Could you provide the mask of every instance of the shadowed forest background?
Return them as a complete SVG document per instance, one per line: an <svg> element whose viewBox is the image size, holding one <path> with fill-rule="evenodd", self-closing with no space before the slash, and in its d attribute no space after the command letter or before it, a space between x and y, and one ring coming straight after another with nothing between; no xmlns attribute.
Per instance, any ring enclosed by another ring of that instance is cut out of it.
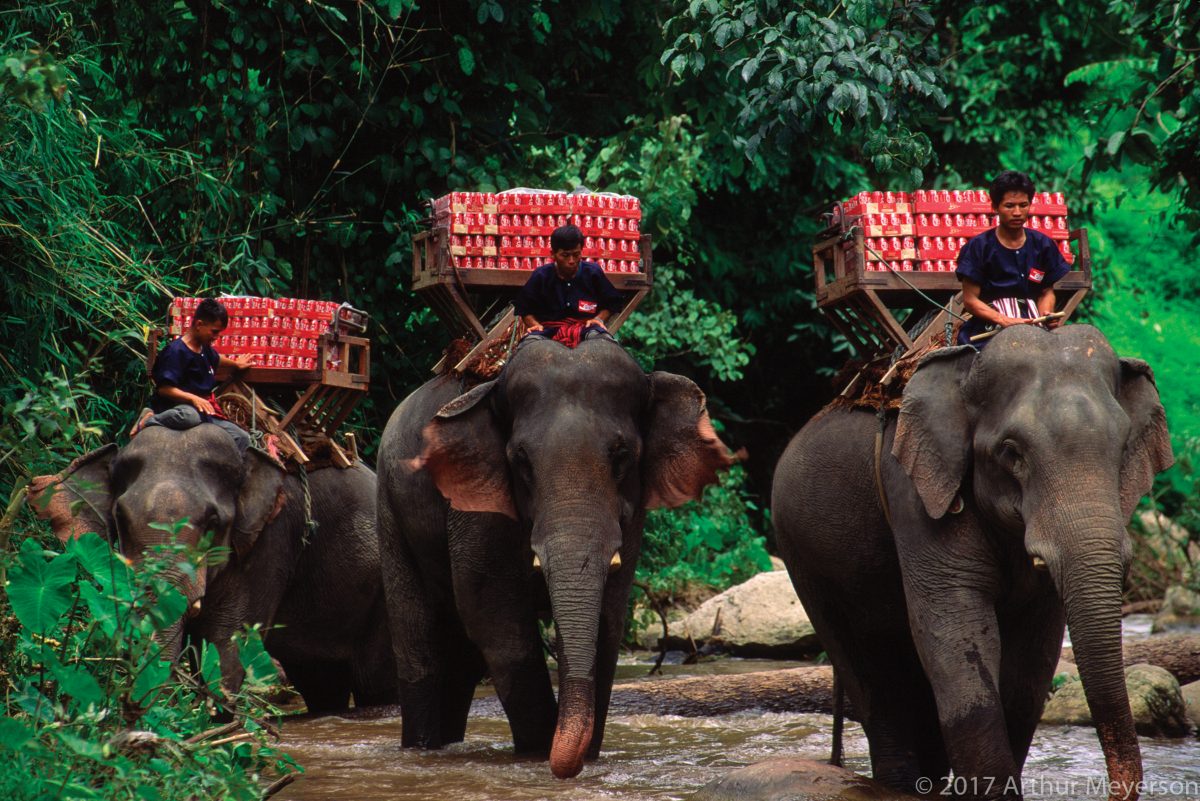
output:
<svg viewBox="0 0 1200 801"><path fill-rule="evenodd" d="M644 366L684 373L701 384L726 442L750 455L698 504L649 516L641 588L666 599L693 586L724 587L768 566L770 472L789 437L832 396L832 375L852 353L813 303L810 245L827 205L858 190L983 187L1002 168L1026 170L1041 190L1066 193L1074 226L1089 227L1097 285L1076 319L1099 325L1121 355L1144 358L1154 367L1179 463L1159 479L1153 503L1191 531L1200 531L1196 456L1200 425L1200 275L1193 258L1200 207L1200 7L1195 1L1015 2L696 0L689 2L412 0L183 0L10 2L0 10L0 488L15 503L30 478L123 435L150 393L143 366L148 329L164 324L170 297L222 292L345 300L372 313L372 395L351 420L369 456L392 408L429 377L449 335L409 289L411 241L428 199L452 190L585 186L640 196L655 246L657 288L620 335ZM28 682L5 697L27 723L0 719L0 747L28 750L47 708L85 720L71 691L102 696L68 665L56 680L71 703L54 707ZM16 570L41 570L40 528L13 502L0 525L0 550ZM1194 581L1186 542L1154 547L1133 594L1156 598L1170 581ZM233 797L258 797L242 769L274 757L229 747L214 782ZM0 649L0 665L51 665L48 628ZM181 689L156 717L159 727L203 728ZM113 759L85 733L61 742L83 762ZM109 558L91 544L70 556L101 584ZM113 668L105 693L164 676ZM48 780L62 792L77 763L46 758ZM172 797L173 789L140 777L139 798ZM17 768L0 775L0 790L28 783ZM123 630L98 619L97 630L119 647Z"/></svg>
<svg viewBox="0 0 1200 801"><path fill-rule="evenodd" d="M353 420L369 450L395 404L425 379L449 337L409 289L410 240L428 199L449 190L578 185L640 195L654 237L659 286L622 334L644 365L683 372L701 383L728 442L750 456L711 497L709 512L659 513L650 527L672 558L647 564L725 582L762 562L771 468L788 437L831 397L831 375L852 352L818 314L812 299L810 244L827 204L859 189L982 186L1001 168L1025 169L1041 189L1066 192L1074 225L1089 226L1098 281L1079 318L1100 325L1121 354L1143 357L1154 366L1181 464L1160 481L1159 503L1182 523L1195 523L1193 441L1200 432L1200 390L1192 372L1200 351L1200 278L1192 258L1200 196L1196 7L1145 2L1075 3L774 2L440 2L71 2L14 5L0 12L0 249L2 442L0 484L6 492L121 433L150 393L142 365L148 328L162 324L171 295L223 292L345 299L374 315L372 396ZM710 554L745 550L713 565Z"/></svg>

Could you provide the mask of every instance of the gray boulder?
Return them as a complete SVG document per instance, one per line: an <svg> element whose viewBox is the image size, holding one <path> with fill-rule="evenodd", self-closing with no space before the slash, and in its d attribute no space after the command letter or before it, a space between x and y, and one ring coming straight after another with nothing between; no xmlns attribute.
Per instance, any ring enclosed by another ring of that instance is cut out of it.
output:
<svg viewBox="0 0 1200 801"><path fill-rule="evenodd" d="M1172 674L1162 668L1146 664L1129 666L1124 673L1136 730L1144 736L1178 737L1186 735L1190 728L1183 696L1178 683ZM1067 679L1051 697L1043 711L1041 723L1053 725L1092 725L1091 715L1087 705L1082 682L1076 678Z"/></svg>
<svg viewBox="0 0 1200 801"><path fill-rule="evenodd" d="M689 636L697 647L705 646L741 656L786 658L804 658L814 656L822 650L813 627L794 590L786 571L772 571L761 574L708 600L680 622L671 624L667 647L677 648L688 647Z"/></svg>
<svg viewBox="0 0 1200 801"><path fill-rule="evenodd" d="M1161 610L1155 617L1151 628L1152 633L1176 631L1187 631L1200 629L1200 594L1181 586L1172 586L1167 589Z"/></svg>
<svg viewBox="0 0 1200 801"><path fill-rule="evenodd" d="M692 797L692 801L909 801L917 797L889 789L871 779L825 763L793 758L778 758L742 768L704 786Z"/></svg>
<svg viewBox="0 0 1200 801"><path fill-rule="evenodd" d="M1200 727L1200 681L1194 681L1181 687L1181 693L1185 703L1187 716L1193 726Z"/></svg>

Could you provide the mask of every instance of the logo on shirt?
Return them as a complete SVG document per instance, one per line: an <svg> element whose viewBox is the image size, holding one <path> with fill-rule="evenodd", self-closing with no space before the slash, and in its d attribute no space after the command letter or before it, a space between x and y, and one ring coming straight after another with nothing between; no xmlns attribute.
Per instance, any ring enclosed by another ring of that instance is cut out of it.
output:
<svg viewBox="0 0 1200 801"><path fill-rule="evenodd" d="M578 311L585 313L595 313L598 307L598 303L595 301L580 299L578 302Z"/></svg>
<svg viewBox="0 0 1200 801"><path fill-rule="evenodd" d="M1041 283L1045 276L1044 272L1035 268L1032 268L1029 273L1029 280L1036 283Z"/></svg>

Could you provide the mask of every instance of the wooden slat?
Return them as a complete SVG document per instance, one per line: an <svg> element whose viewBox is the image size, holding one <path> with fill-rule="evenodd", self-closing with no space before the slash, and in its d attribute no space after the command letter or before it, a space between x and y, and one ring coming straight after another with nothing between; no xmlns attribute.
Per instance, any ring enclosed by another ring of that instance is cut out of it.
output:
<svg viewBox="0 0 1200 801"><path fill-rule="evenodd" d="M343 392L343 396L339 407L334 417L330 420L326 430L330 435L339 428L353 411L363 396L362 393Z"/></svg>
<svg viewBox="0 0 1200 801"><path fill-rule="evenodd" d="M627 320L648 294L649 290L642 290L637 292L627 301L625 305L610 321L606 326L610 333L615 333Z"/></svg>
<svg viewBox="0 0 1200 801"><path fill-rule="evenodd" d="M483 336L453 368L455 372L461 372L476 358L494 343L509 333L509 329L516 320L514 308L510 305L498 322Z"/></svg>
<svg viewBox="0 0 1200 801"><path fill-rule="evenodd" d="M302 415L308 402L325 386L319 383L314 383L306 390L286 414L280 423L281 430L286 431L295 420Z"/></svg>

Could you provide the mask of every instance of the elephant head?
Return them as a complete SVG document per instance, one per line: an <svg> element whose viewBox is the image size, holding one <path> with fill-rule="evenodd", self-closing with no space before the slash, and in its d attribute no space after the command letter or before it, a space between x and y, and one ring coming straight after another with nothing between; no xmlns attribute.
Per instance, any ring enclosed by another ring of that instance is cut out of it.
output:
<svg viewBox="0 0 1200 801"><path fill-rule="evenodd" d="M91 530L103 535L136 565L148 549L171 539L170 526L185 519L189 522L178 531L175 541L195 547L206 532L215 534L214 545L231 547L236 555L244 559L269 521L283 508L283 471L276 463L251 448L243 458L230 437L216 426L204 425L182 432L154 426L144 429L122 450L111 444L78 459L59 475L37 477L31 484L29 499L36 514L50 521L57 536L64 541ZM222 569L200 567L193 580L174 570L166 575L186 597L190 616L199 612L210 572ZM178 655L183 620L164 631L162 637L170 656Z"/></svg>
<svg viewBox="0 0 1200 801"><path fill-rule="evenodd" d="M445 405L425 428L425 452L409 467L427 470L453 508L466 512L494 512L519 520L529 528L533 560L543 571L559 636L559 717L551 751L551 768L558 777L576 776L592 741L595 718L597 647L602 615L610 627L614 616L620 625L640 548L644 511L649 508L678 505L696 497L731 462L708 417L703 393L691 380L661 371L646 375L619 344L596 338L571 351L549 340L523 343L497 381L481 385Z"/></svg>
<svg viewBox="0 0 1200 801"><path fill-rule="evenodd" d="M936 520L957 506L956 497L971 502L988 525L1026 554L1025 569L1044 562L1063 602L1080 673L1112 781L1133 788L1141 778L1141 760L1124 682L1121 636L1121 594L1131 555L1126 525L1139 499L1149 490L1154 476L1173 462L1165 416L1150 369L1143 361L1117 358L1104 336L1092 326L1072 325L1052 333L1026 325L1004 330L982 354L968 347L943 350L926 357L906 387L892 452L915 487L927 514Z"/></svg>

